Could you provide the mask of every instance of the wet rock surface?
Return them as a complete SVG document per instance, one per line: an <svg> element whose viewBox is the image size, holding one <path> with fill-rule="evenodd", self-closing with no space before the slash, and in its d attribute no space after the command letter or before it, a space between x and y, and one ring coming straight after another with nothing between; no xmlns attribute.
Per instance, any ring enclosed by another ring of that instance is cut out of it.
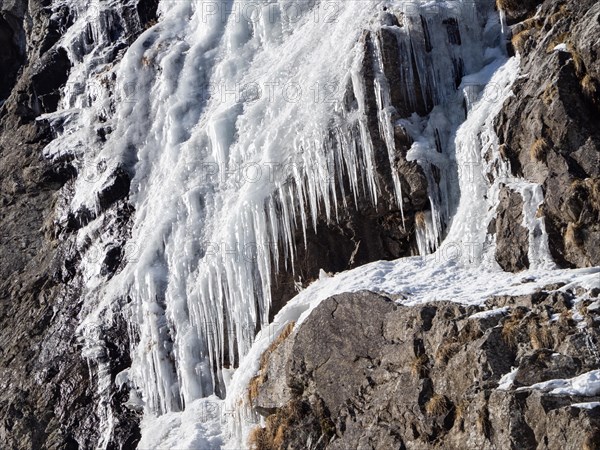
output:
<svg viewBox="0 0 600 450"><path fill-rule="evenodd" d="M493 298L483 307L441 302L416 306L402 306L383 296L369 292L336 295L322 302L311 315L271 352L261 370L261 380L253 400L254 409L266 416L266 428L253 433L255 448L370 449L388 448L407 449L532 449L599 448L600 407L586 409L571 405L583 402L597 402L600 398L550 394L532 389L516 389L552 379L573 377L600 368L598 310L587 307L598 300L593 298L574 304L573 292L541 291L528 296ZM498 389L500 378L514 370L514 383L506 389Z"/></svg>
<svg viewBox="0 0 600 450"><path fill-rule="evenodd" d="M497 216L494 223L497 243L496 250L496 260L504 270L514 272L529 267L528 253L529 241L529 231L522 225L523 221L523 200L520 194L504 187L499 196L499 203L497 209Z"/></svg>

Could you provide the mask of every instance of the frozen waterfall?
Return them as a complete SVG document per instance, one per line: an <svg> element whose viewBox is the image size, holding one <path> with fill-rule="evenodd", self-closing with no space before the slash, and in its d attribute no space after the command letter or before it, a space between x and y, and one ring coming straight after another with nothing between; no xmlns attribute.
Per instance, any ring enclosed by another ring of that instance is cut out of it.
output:
<svg viewBox="0 0 600 450"><path fill-rule="evenodd" d="M470 262L485 260L486 228L491 216L488 194L494 191L483 177L498 158L485 162L485 152L494 146L491 119L508 95L519 65L505 56L500 20L493 1L422 1L160 0L160 20L130 45L117 65L110 65L108 55L122 50L106 32L113 13L126 7L102 1L84 6L72 0L64 0L77 14L75 25L61 39L74 65L59 111L44 118L54 124L60 136L45 149L48 159L74 155L85 176L78 178L64 214L90 210L92 219L76 233L81 248L87 289L80 328L86 355L93 361L102 344L98 329L109 323L117 309L126 313L131 339L132 366L117 379L131 388L131 403L142 404L147 414L159 415L183 410L197 398L226 394L229 375L249 351L256 333L268 324L273 270L294 266L296 250L295 234L315 227L318 213L334 221L346 198L367 197L376 205L380 194L365 103L367 94L362 72L364 58L373 58L379 127L392 167L396 152L393 130L400 125L414 141L406 159L419 162L428 180L430 209L417 235L420 254L434 253L451 229L447 242L473 244L478 248ZM119 166L132 174L130 200L134 209L124 268L105 284L93 249L102 249L114 237L102 230L98 194ZM410 114L396 112L384 66L382 42L375 39L372 53L365 53L365 34L383 29L396 38L402 63L400 82ZM400 209L404 201L398 174L394 173L395 198ZM110 389L110 382L98 361L101 389ZM543 259L544 243L537 232L533 249ZM540 201L538 190L523 185L533 203ZM98 133L98 118L109 134ZM498 179L510 173L496 167ZM107 424L110 428L110 411L105 410Z"/></svg>

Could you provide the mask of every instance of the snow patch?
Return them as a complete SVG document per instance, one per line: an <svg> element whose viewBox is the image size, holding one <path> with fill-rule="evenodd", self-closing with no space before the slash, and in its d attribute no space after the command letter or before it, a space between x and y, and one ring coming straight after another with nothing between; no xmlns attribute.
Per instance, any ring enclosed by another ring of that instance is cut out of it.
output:
<svg viewBox="0 0 600 450"><path fill-rule="evenodd" d="M513 368L510 372L502 376L500 380L499 379L499 384L497 388L499 390L509 390L512 386L518 372L518 368Z"/></svg>
<svg viewBox="0 0 600 450"><path fill-rule="evenodd" d="M145 415L141 424L142 438L137 447L145 450L182 449L218 450L222 448L224 442L222 434L223 428L223 422L225 415L223 409L223 401L214 395L193 402L186 407L185 411L177 413L166 413L159 417L149 414Z"/></svg>
<svg viewBox="0 0 600 450"><path fill-rule="evenodd" d="M573 407L577 408L590 410L595 408L600 407L600 402L585 402L583 403L577 403L570 405Z"/></svg>
<svg viewBox="0 0 600 450"><path fill-rule="evenodd" d="M568 52L568 48L566 43L561 43L557 45L553 48L553 51L559 51Z"/></svg>
<svg viewBox="0 0 600 450"><path fill-rule="evenodd" d="M494 317L500 315L504 315L508 313L509 309L509 307L501 307L503 308L498 308L479 312L469 316L469 319L485 319Z"/></svg>
<svg viewBox="0 0 600 450"><path fill-rule="evenodd" d="M521 387L517 389L518 391L535 389L554 395L561 395L582 396L586 397L600 395L600 370L594 370L570 379L557 379L535 384L527 387Z"/></svg>

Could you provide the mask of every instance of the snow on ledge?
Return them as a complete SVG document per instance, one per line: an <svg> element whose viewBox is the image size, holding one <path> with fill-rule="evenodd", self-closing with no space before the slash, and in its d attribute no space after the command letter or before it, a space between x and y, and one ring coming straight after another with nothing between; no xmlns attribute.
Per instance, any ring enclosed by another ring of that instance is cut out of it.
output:
<svg viewBox="0 0 600 450"><path fill-rule="evenodd" d="M259 369L260 357L272 341L290 321L295 321L297 329L323 300L337 294L367 290L396 298L398 304L409 306L444 300L480 306L493 296L530 294L551 284L562 282L566 283L560 291L582 287L589 290L600 285L600 267L574 270L530 270L521 274L519 278L528 282L515 282L515 275L496 269L491 269L478 265L466 266L451 258L443 259L438 253L422 257L403 258L395 261L378 261L317 280L289 301L276 316L271 324L259 332L249 353L243 358L228 387L224 407L230 413L227 434L235 437L224 444L225 449L238 449L240 444L239 437L246 436L256 424L243 420L249 413L245 404L247 384ZM508 389L512 383L509 375L516 375L516 371L502 378ZM501 308L492 312L499 315Z"/></svg>
<svg viewBox="0 0 600 450"><path fill-rule="evenodd" d="M568 52L568 49L566 44L565 43L561 43L561 44L556 45L553 50L554 51L559 51Z"/></svg>
<svg viewBox="0 0 600 450"><path fill-rule="evenodd" d="M503 307L499 308L482 311L469 316L469 319L485 319L494 317L500 315L504 315L508 313L509 311L509 307Z"/></svg>
<svg viewBox="0 0 600 450"><path fill-rule="evenodd" d="M501 377L500 381L499 379L499 384L497 388L499 390L509 390L512 386L518 372L518 366L517 368L513 368L510 372Z"/></svg>
<svg viewBox="0 0 600 450"><path fill-rule="evenodd" d="M600 402L589 402L585 403L579 403L573 404L570 406L577 408L590 410L600 406Z"/></svg>
<svg viewBox="0 0 600 450"><path fill-rule="evenodd" d="M600 370L594 370L570 379L555 379L525 387L518 388L517 391L532 390L538 390L553 395L565 395L591 397L592 396L600 395Z"/></svg>

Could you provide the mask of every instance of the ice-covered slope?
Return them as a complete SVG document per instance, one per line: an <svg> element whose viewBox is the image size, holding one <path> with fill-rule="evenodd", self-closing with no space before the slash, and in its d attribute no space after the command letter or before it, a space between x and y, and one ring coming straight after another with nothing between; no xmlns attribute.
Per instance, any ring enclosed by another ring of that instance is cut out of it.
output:
<svg viewBox="0 0 600 450"><path fill-rule="evenodd" d="M119 51L102 40L109 4L86 8L62 40L75 62L60 111L45 118L60 126L60 136L45 150L49 159L75 154L82 169L107 166L110 170L77 179L66 214L88 211L92 220L78 231L87 286L80 330L85 342L85 355L94 360L103 344L99 331L117 310L127 317L132 344L132 366L116 378L131 388L131 403L141 404L148 416L180 411L194 401L213 394L225 395L228 373L250 349L255 333L268 323L272 268L295 265L295 231L312 228L320 211L333 221L346 200L342 179L346 178L353 197L366 196L376 205L380 194L375 171L375 153L366 115L366 87L361 71L362 59L374 57L378 124L392 168L396 155L394 127L403 126L414 141L406 157L419 163L429 182L430 212L418 231L418 249L425 255L436 249L451 229L439 252L425 259L410 259L398 266L418 270L425 263L427 279L436 277L438 257L453 251L469 252L468 264L483 265L483 270L497 270L486 233L501 182L528 193L525 215L531 238L531 258L550 268L542 223L535 216L540 190L510 178L500 159L491 123L517 74L517 60L505 58L499 18L492 2L402 2L297 2L281 1L162 1L159 20L128 48L118 66L105 65L104 50ZM134 250L122 270L105 285L93 248L103 248L111 239L110 232L102 230L98 195L118 167L131 175L130 200L134 208L130 244ZM392 31L406 62L401 79L411 112L424 104L422 114L399 116L392 106L390 84L383 69L381 42L375 42L372 55L364 55L363 33L383 27ZM457 284L480 274L451 267ZM98 359L101 388L109 391L111 380ZM394 173L395 197L401 209L404 201L401 184ZM86 48L82 35L95 35L93 48ZM463 100L470 114L461 128L464 119ZM103 411L108 429L111 411Z"/></svg>

